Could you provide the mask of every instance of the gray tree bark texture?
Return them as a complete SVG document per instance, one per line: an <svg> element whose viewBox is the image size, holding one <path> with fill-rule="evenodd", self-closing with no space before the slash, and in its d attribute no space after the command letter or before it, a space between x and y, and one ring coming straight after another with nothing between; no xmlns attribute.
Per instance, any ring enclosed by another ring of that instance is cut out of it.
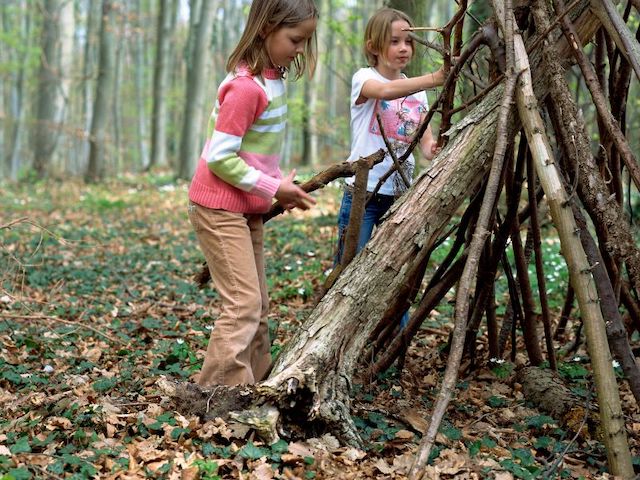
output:
<svg viewBox="0 0 640 480"><path fill-rule="evenodd" d="M211 36L211 29L218 2L213 0L204 0L202 4L197 23L192 23L190 28L188 46L188 66L186 95L180 149L178 174L180 178L191 178L201 145L200 137L202 112L206 109L203 101L205 85L205 78L208 62L208 55L203 55ZM213 102L209 102L206 108L210 108Z"/></svg>
<svg viewBox="0 0 640 480"><path fill-rule="evenodd" d="M100 32L100 47L97 85L89 140L90 147L88 167L85 177L87 181L94 182L99 180L104 176L107 141L107 129L111 102L113 97L115 69L116 45L115 35L116 27L116 10L118 3L112 0L103 0L102 5L101 27Z"/></svg>

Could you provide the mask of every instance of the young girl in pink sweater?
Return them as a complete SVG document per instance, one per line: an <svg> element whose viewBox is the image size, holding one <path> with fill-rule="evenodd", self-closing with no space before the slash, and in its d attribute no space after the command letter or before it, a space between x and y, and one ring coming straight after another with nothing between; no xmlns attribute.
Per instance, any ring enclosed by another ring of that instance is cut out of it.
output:
<svg viewBox="0 0 640 480"><path fill-rule="evenodd" d="M247 384L261 381L269 370L271 363L267 318L268 304L264 264L262 214L269 210L274 197L288 209L296 208L307 209L316 202L294 183L295 169L283 178L279 168L280 155L284 139L287 108L283 77L291 66L296 79L315 68L315 31L318 13L312 0L253 0L245 29L227 64L228 75L219 87L214 108L210 119L207 138L189 189L189 217L208 265L213 281L222 301L221 313L215 322L198 382L201 386Z"/></svg>

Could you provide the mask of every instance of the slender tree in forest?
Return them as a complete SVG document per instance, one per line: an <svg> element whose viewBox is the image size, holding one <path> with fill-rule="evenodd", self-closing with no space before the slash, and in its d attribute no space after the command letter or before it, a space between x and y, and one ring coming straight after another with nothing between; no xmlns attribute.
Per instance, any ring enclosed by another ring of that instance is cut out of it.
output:
<svg viewBox="0 0 640 480"><path fill-rule="evenodd" d="M113 90L115 93L112 104L113 132L113 172L117 175L122 167L122 155L123 143L122 132L123 128L122 95L123 71L123 64L125 53L125 44L124 40L128 28L127 24L128 20L126 2L119 5L121 6L120 17L122 21L118 22L115 38L115 60L114 83Z"/></svg>
<svg viewBox="0 0 640 480"><path fill-rule="evenodd" d="M163 166L167 163L166 159L167 151L166 147L167 139L167 89L169 74L169 59L175 23L174 18L176 14L174 8L175 2L171 0L160 0L159 5L156 32L156 53L153 80L153 109L151 121L151 154L145 168L148 169L156 165Z"/></svg>
<svg viewBox="0 0 640 480"><path fill-rule="evenodd" d="M42 54L38 79L38 93L36 122L33 137L34 158L33 167L38 177L42 177L46 175L52 160L62 130L69 97L70 77L69 71L73 33L73 2L69 0L44 0L42 12L44 17L41 39Z"/></svg>
<svg viewBox="0 0 640 480"><path fill-rule="evenodd" d="M24 102L27 86L28 68L27 64L29 58L32 40L31 30L32 20L31 10L27 8L26 2L22 0L17 5L13 15L8 11L9 5L2 6L2 25L7 35L11 31L10 16L16 15L19 19L17 23L21 31L21 35L27 40L16 50L18 70L8 77L13 81L7 87L8 93L6 97L8 106L7 111L10 115L3 119L6 127L2 136L6 143L6 153L4 165L8 178L17 181L20 167L22 140L24 135L26 114Z"/></svg>
<svg viewBox="0 0 640 480"><path fill-rule="evenodd" d="M77 143L76 153L71 160L71 169L73 174L78 174L86 169L86 164L88 159L90 144L89 140L92 117L91 119L93 101L92 90L95 78L96 56L95 40L97 36L96 31L100 24L101 0L86 0L84 7L86 13L84 31L83 59L82 72L82 94L80 98L80 108L81 112L79 121L82 125L83 137L82 141Z"/></svg>
<svg viewBox="0 0 640 480"><path fill-rule="evenodd" d="M134 0L133 12L135 13L134 34L134 50L133 54L134 58L134 77L136 104L137 133L138 165L144 167L149 164L149 152L147 134L147 122L145 82L146 75L145 50L145 36L143 11L141 5L141 0Z"/></svg>
<svg viewBox="0 0 640 480"><path fill-rule="evenodd" d="M186 58L187 64L187 77L185 87L184 115L180 143L178 170L178 178L188 178L192 175L198 152L203 142L200 136L202 129L201 120L204 116L204 110L211 107L210 102L205 106L203 99L206 85L205 81L209 55L209 44L211 37L211 27L217 6L217 0L203 0L199 8L193 8L197 2L192 2L192 19L190 27Z"/></svg>
<svg viewBox="0 0 640 480"><path fill-rule="evenodd" d="M108 137L107 132L111 102L113 97L116 48L115 34L116 30L116 15L119 4L116 0L103 0L100 33L98 75L96 85L94 106L89 140L90 146L88 165L84 180L91 182L96 182L104 178L106 171L106 156Z"/></svg>

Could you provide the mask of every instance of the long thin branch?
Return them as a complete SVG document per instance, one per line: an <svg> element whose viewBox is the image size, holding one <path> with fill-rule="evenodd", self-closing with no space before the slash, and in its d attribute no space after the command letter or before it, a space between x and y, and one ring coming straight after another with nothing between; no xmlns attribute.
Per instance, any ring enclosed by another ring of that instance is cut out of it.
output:
<svg viewBox="0 0 640 480"><path fill-rule="evenodd" d="M451 69L452 62L452 56L459 56L462 44L462 31L464 24L465 12L467 8L467 0L460 0L458 10L451 21L443 30L443 42L445 50L444 61L445 72ZM442 109L441 132L447 132L451 126L451 122L452 116L451 111L454 105L455 93L455 82L452 87L448 89L442 103ZM450 51L451 33L454 28L454 41L453 52ZM438 146L443 146L446 138L444 135L440 135L438 141Z"/></svg>
<svg viewBox="0 0 640 480"><path fill-rule="evenodd" d="M547 295L541 246L541 235L538 214L537 200L535 192L536 188L536 173L531 155L527 154L527 167L529 187L528 192L529 201L531 208L530 226L532 231L537 283L541 310L541 315L545 336L547 355L550 367L554 371L558 370L553 342L553 335L551 329L551 322Z"/></svg>
<svg viewBox="0 0 640 480"><path fill-rule="evenodd" d="M637 78L640 80L640 46L631 33L624 20L620 15L610 0L591 0L591 9L600 20L617 45L619 50L629 62L633 68Z"/></svg>
<svg viewBox="0 0 640 480"><path fill-rule="evenodd" d="M524 126L540 182L546 194L552 218L560 239L563 253L578 300L585 327L589 353L596 383L603 437L611 473L626 479L634 478L633 470L620 399L619 391L611 363L612 359L607 340L603 315L595 301L598 297L594 285L590 266L582 245L575 235L577 227L572 213L566 202L568 197L553 159L553 153L546 134L544 123L538 108L538 101L534 93L528 58L522 37L517 33L514 37L514 42L517 53L517 66L524 70L516 92L518 112ZM503 6L496 1L493 7L503 12Z"/></svg>
<svg viewBox="0 0 640 480"><path fill-rule="evenodd" d="M351 177L356 173L356 163L346 161L341 163L333 165L312 177L311 179L299 186L306 192L309 193L323 188L331 182L339 178ZM202 266L200 271L195 274L194 279L195 283L201 288L205 286L211 278L209 270L205 261ZM263 220L265 223L276 216L282 214L285 210L279 202L275 202L268 212L263 215ZM383 161L386 153L381 149L362 159L360 159L370 163L370 168Z"/></svg>
<svg viewBox="0 0 640 480"><path fill-rule="evenodd" d="M607 107L606 99L599 84L595 73L591 64L584 53L582 43L572 23L569 18L565 17L562 21L562 28L569 45L571 45L573 55L579 65L588 88L590 92L598 114L620 153L629 172L637 188L640 189L640 168L627 140L613 116ZM562 11L565 9L563 0L552 0L557 11Z"/></svg>
<svg viewBox="0 0 640 480"><path fill-rule="evenodd" d="M464 347L469 306L469 297L472 286L472 282L476 275L480 255L486 239L489 234L488 225L496 204L498 188L502 174L506 149L508 145L507 127L512 109L517 78L518 76L513 69L513 16L511 10L511 0L506 0L508 12L505 33L507 49L507 78L504 96L500 108L501 110L498 119L496 144L491 169L483 202L463 272L459 283L456 297L455 322L450 353L441 388L435 404L428 429L421 443L416 457L409 473L409 480L419 480L423 476L438 430L454 391Z"/></svg>
<svg viewBox="0 0 640 480"><path fill-rule="evenodd" d="M0 318L9 319L19 321L43 320L56 322L88 329L114 343L125 344L122 340L113 337L102 332L90 325L81 322L68 320L53 316L41 315L37 314L33 315L15 314L0 312Z"/></svg>
<svg viewBox="0 0 640 480"><path fill-rule="evenodd" d="M403 181L406 188L408 188L412 182L407 178L406 173L399 163L397 156L385 132L383 123L381 117L379 113L376 114L376 119L379 126L382 137L389 154L391 157L395 168L401 177Z"/></svg>

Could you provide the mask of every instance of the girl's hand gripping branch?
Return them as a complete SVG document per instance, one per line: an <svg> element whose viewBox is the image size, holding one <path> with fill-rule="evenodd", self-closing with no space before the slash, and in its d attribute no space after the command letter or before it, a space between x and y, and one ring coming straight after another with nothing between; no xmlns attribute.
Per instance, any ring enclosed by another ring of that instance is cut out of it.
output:
<svg viewBox="0 0 640 480"><path fill-rule="evenodd" d="M276 192L275 197L282 205L286 210L290 210L294 208L299 208L303 210L307 210L317 202L312 197L293 182L297 171L294 168L288 175L281 180L280 186Z"/></svg>

